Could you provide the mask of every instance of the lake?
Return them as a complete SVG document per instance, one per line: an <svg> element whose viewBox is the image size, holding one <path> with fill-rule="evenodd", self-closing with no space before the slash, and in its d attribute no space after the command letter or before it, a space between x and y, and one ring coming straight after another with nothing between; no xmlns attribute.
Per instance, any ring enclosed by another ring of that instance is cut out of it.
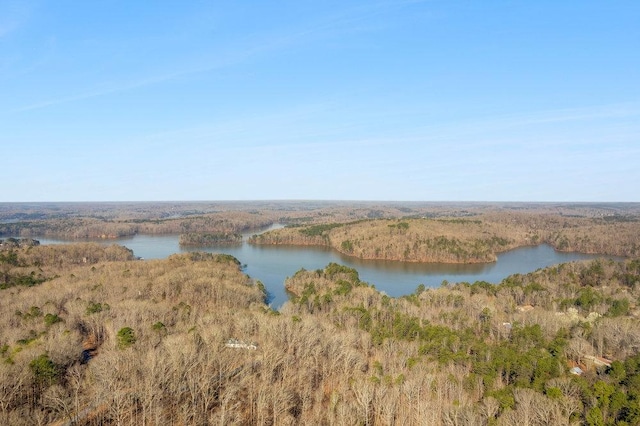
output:
<svg viewBox="0 0 640 426"><path fill-rule="evenodd" d="M102 244L121 244L132 250L136 256L146 259L154 259L165 258L172 254L193 251L230 254L237 258L243 265L244 272L253 278L263 282L269 293L269 302L273 308L279 308L287 299L284 284L285 279L302 268L309 270L321 269L331 262L339 263L357 269L361 280L365 281L392 297L396 297L413 293L420 284L430 287L439 287L445 279L449 283L484 281L497 284L510 275L518 273L524 274L545 267L566 262L596 258L601 256L573 253L556 252L551 246L543 245L519 248L499 255L497 262L485 264L435 264L364 260L346 256L327 248L315 247L267 246L256 246L246 243L249 233L244 235L244 241L241 245L200 248L185 248L178 246L179 235L141 235L109 241L99 240ZM56 244L70 242L36 237L43 244ZM277 225L269 229L280 227Z"/></svg>

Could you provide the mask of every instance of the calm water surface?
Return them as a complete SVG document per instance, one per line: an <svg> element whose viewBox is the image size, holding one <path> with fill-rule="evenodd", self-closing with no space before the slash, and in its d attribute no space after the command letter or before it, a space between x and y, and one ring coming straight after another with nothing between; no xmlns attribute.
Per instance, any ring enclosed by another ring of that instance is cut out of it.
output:
<svg viewBox="0 0 640 426"><path fill-rule="evenodd" d="M482 280L496 284L508 276L517 273L528 273L547 266L577 260L592 259L598 256L575 253L564 253L555 251L551 246L545 245L521 248L500 254L496 263L473 265L429 264L403 263L405 262L362 260L342 255L330 249L313 247L255 246L246 243L247 233L244 244L233 246L223 245L218 247L200 248L181 248L178 243L179 235L137 235L133 237L100 242L106 244L121 244L132 250L136 256L146 259L154 259L165 258L172 254L193 251L201 251L230 254L237 258L244 266L244 272L250 276L263 282L269 292L269 301L274 308L279 308L287 299L284 287L284 280L302 268L309 270L321 269L331 262L339 263L357 269L362 280L374 285L378 289L394 297L410 294L422 283L427 287L439 287L444 280L452 283L459 282L473 282ZM36 238L43 244L51 244L62 243L66 241Z"/></svg>

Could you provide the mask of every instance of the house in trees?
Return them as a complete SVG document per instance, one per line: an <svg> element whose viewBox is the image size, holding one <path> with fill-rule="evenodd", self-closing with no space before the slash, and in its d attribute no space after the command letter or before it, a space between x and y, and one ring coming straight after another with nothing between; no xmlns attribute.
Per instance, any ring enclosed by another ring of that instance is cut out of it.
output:
<svg viewBox="0 0 640 426"><path fill-rule="evenodd" d="M245 342L237 339L231 338L226 342L225 346L229 348L241 349L256 350L257 350L257 346L255 343L249 342Z"/></svg>

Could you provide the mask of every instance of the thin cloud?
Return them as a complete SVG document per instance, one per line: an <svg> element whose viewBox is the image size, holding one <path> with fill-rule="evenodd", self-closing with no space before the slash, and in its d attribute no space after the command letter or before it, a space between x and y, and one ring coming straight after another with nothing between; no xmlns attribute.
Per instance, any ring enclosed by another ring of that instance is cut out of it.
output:
<svg viewBox="0 0 640 426"><path fill-rule="evenodd" d="M12 22L6 23L8 22L4 22L0 23L0 38L4 37L5 36L13 31L18 27L18 23L16 22Z"/></svg>
<svg viewBox="0 0 640 426"><path fill-rule="evenodd" d="M4 37L14 32L23 26L31 13L32 6L31 2L25 1L7 1L0 4L0 38Z"/></svg>
<svg viewBox="0 0 640 426"><path fill-rule="evenodd" d="M533 140L538 150L545 147L557 151L570 149L574 153L579 149L592 150L594 145L599 146L604 144L599 131L590 138L582 138L565 146L570 141L574 140L556 132L548 132L538 125L577 121L596 121L600 118L628 118L640 115L640 108L635 104L615 104L584 108L552 110L536 112L530 114L495 116L484 120L460 121L434 126L387 130L375 136L368 134L367 123L370 117L360 113L355 121L350 119L333 124L328 128L316 125L314 119L327 113L350 118L349 108L341 109L333 100L322 103L300 105L280 111L270 111L264 114L254 114L216 123L150 134L143 138L148 144L171 146L176 139L195 146L225 141L224 151L254 151L262 153L263 149L284 151L302 149L315 152L341 152L345 150L356 150L361 153L409 150L426 155L465 150L472 152L509 152L509 156L519 155L523 149L529 150ZM638 136L639 129L632 124L616 129L607 124L607 150L612 150L619 144L625 144ZM512 134L511 129L518 126L539 127L536 131Z"/></svg>
<svg viewBox="0 0 640 426"><path fill-rule="evenodd" d="M112 87L103 89L99 89L72 96L54 99L40 102L32 104L12 110L12 112L25 112L62 104L84 100L132 90L165 82L186 76L215 70L223 65L216 65L203 68L193 69L160 75L153 77L130 82Z"/></svg>
<svg viewBox="0 0 640 426"><path fill-rule="evenodd" d="M93 90L71 96L42 101L14 109L10 112L26 112L63 104L75 102L132 90L148 86L159 84L180 78L218 70L245 62L261 55L274 52L310 42L316 37L330 37L347 32L362 31L353 24L375 15L380 15L391 9L422 2L420 1L406 1L402 2L385 2L374 4L364 7L355 8L310 25L305 25L304 29L291 29L288 33L264 37L264 33L241 42L247 46L242 49L234 49L234 53L228 54L227 59L219 62L149 77L124 83L107 88Z"/></svg>
<svg viewBox="0 0 640 426"><path fill-rule="evenodd" d="M631 117L640 115L640 105L633 103L623 103L621 104L612 104L581 108L576 108L553 110L543 111L538 113L521 116L509 116L505 117L501 120L503 125L508 126L515 126L535 124L552 123L589 120L605 118L616 118Z"/></svg>
<svg viewBox="0 0 640 426"><path fill-rule="evenodd" d="M26 112L63 104L85 100L133 90L166 82L193 75L210 72L234 65L245 61L263 51L268 50L268 45L261 47L247 49L243 53L237 54L233 57L221 62L204 66L187 69L123 83L112 87L90 91L71 96L48 100L35 103L14 109L10 112Z"/></svg>
<svg viewBox="0 0 640 426"><path fill-rule="evenodd" d="M21 20L13 17L6 17L0 21L0 38L8 35L13 32L21 26ZM0 8L0 15L4 14Z"/></svg>
<svg viewBox="0 0 640 426"><path fill-rule="evenodd" d="M519 127L548 124L587 121L593 121L601 119L625 119L640 116L640 104L634 103L619 103L594 106L590 107L549 110L523 114L512 114L487 117L475 120L457 121L442 124L418 127L410 130L405 139L412 140L423 138L431 141L457 139L484 134L501 134L503 131ZM466 143L469 146L478 144L471 141Z"/></svg>

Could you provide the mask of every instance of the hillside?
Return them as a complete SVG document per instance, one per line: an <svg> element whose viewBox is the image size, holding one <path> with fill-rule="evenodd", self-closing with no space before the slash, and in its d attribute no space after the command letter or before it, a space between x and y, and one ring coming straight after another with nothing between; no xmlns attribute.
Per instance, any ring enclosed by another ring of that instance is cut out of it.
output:
<svg viewBox="0 0 640 426"><path fill-rule="evenodd" d="M230 256L199 253L172 256L163 260L133 260L126 249L96 245L11 248L1 252L0 267L6 279L18 276L40 277L36 282L17 282L1 291L0 318L0 421L4 424L103 424L442 424L637 424L640 420L640 329L636 306L640 290L640 261L572 263L511 277L498 286L480 282L453 284L436 289L417 288L415 294L394 300L360 280L357 271L334 263L315 271L301 270L284 283L292 297L278 313L266 308L262 285L243 274L237 261ZM583 375L569 374L572 366L582 366ZM609 367L596 365L602 357L613 361Z"/></svg>

